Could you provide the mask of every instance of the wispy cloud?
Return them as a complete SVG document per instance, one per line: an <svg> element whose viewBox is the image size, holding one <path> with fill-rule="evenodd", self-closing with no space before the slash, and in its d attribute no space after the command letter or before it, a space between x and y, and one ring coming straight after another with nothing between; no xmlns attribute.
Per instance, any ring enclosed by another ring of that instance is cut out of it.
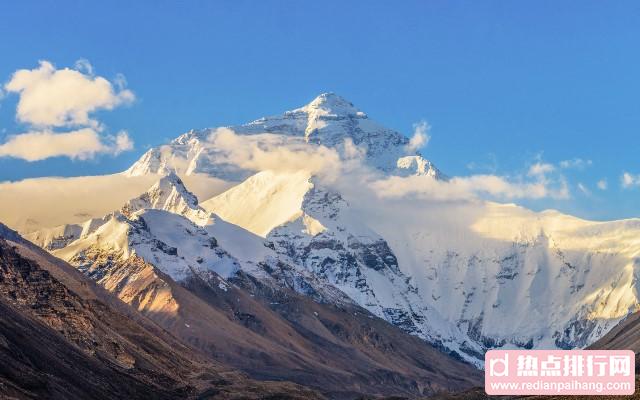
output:
<svg viewBox="0 0 640 400"><path fill-rule="evenodd" d="M608 186L608 183L606 179L602 179L598 181L597 184L598 189L603 190L607 190Z"/></svg>
<svg viewBox="0 0 640 400"><path fill-rule="evenodd" d="M472 171L484 171L494 174L498 169L498 161L496 156L493 152L486 155L487 161L482 161L478 162L474 161L467 163L466 168Z"/></svg>
<svg viewBox="0 0 640 400"><path fill-rule="evenodd" d="M587 160L579 158L572 158L574 159L564 160L559 163L559 166L564 169L577 169L581 170L592 165L592 160Z"/></svg>
<svg viewBox="0 0 640 400"><path fill-rule="evenodd" d="M425 121L420 121L414 125L414 131L412 136L409 142L406 147L406 150L411 153L412 153L426 146L432 137L429 135L430 125Z"/></svg>
<svg viewBox="0 0 640 400"><path fill-rule="evenodd" d="M555 166L551 164L542 162L536 162L535 164L531 165L529 169L527 174L532 177L542 178L548 174L555 171Z"/></svg>
<svg viewBox="0 0 640 400"><path fill-rule="evenodd" d="M82 59L77 60L74 65L74 66L77 71L85 73L85 74L93 76L94 75L93 68L93 67L90 62L86 59L82 58Z"/></svg>

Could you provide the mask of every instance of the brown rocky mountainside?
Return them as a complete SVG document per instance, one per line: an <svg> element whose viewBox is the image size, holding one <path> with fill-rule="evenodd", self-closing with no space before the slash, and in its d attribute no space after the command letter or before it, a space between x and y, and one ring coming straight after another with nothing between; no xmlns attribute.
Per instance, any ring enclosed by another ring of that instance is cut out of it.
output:
<svg viewBox="0 0 640 400"><path fill-rule="evenodd" d="M636 374L640 373L640 360L639 356L640 352L640 312L636 312L620 322L617 326L596 342L589 347L593 349L606 349L631 350L636 353Z"/></svg>
<svg viewBox="0 0 640 400"><path fill-rule="evenodd" d="M232 369L205 359L145 318L121 304L69 266L30 246L4 230L1 235L17 241L0 239L0 399L142 399L273 398L306 399L321 398L320 394L293 384L282 382L257 382Z"/></svg>
<svg viewBox="0 0 640 400"><path fill-rule="evenodd" d="M178 284L154 266L135 256L122 261L107 254L84 254L86 259L91 258L90 267L84 271L102 286L186 343L212 358L242 370L255 379L286 380L317 389L329 398L352 399L362 396L400 396L412 398L431 395L437 392L463 390L481 383L481 371L452 357L353 304L333 304L319 303L292 290L268 285L242 274L228 281L223 280L213 272L205 276L195 275Z"/></svg>

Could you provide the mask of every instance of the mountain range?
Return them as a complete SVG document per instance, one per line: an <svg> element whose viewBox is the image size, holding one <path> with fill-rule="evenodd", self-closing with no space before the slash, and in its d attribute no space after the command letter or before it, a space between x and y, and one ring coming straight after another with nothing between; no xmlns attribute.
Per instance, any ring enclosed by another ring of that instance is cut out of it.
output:
<svg viewBox="0 0 640 400"><path fill-rule="evenodd" d="M152 148L117 178L121 182L143 178L152 185L105 214L83 213L84 221L73 215L65 225L20 229L25 238L74 268L74 280L90 279L103 296L119 299L131 312L203 358L249 375L243 380L291 381L333 398L351 398L361 394L414 397L478 386L485 351L494 348L583 348L597 342L639 307L636 273L640 258L640 219L593 223L554 211L534 212L518 206L474 198L448 200L445 195L451 179L420 153L405 135L378 124L344 98L327 92L301 108L241 125L189 131L165 145ZM185 182L204 178L223 183L201 202ZM430 188L427 196L398 196L391 192L405 186Z"/></svg>

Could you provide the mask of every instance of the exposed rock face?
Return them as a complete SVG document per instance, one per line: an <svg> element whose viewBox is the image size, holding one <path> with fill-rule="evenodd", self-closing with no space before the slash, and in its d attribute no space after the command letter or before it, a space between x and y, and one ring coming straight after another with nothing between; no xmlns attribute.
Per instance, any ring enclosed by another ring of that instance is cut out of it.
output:
<svg viewBox="0 0 640 400"><path fill-rule="evenodd" d="M406 332L438 344L436 339L428 335L429 321L426 317L426 308L422 306L424 302L412 284L411 279L400 271L397 258L385 240L349 215L349 204L337 193L314 186L305 196L302 205L303 215L297 219L273 230L267 237L267 244L273 247L283 259L288 259L290 263L310 272L311 275L338 288L357 303L379 317L385 319ZM315 232L309 232L309 220L324 228Z"/></svg>

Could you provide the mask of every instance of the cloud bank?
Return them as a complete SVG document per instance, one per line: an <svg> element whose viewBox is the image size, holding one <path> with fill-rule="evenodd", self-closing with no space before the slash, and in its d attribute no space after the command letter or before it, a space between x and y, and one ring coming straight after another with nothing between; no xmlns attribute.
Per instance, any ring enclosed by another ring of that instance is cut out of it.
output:
<svg viewBox="0 0 640 400"><path fill-rule="evenodd" d="M566 199L570 197L568 185L562 176L550 175L557 169L552 165L539 162L531 166L527 175L513 178L495 175L475 175L451 178L447 181L436 180L428 176L388 176L364 163L365 152L348 140L337 149L309 144L303 141L295 142L289 136L285 142L280 135L267 134L249 135L238 135L228 128L219 128L209 136L209 142L223 153L215 155L220 160L256 171L270 170L279 171L291 171L306 170L324 184L335 187L340 191L348 191L355 188L372 192L370 194L379 198L399 198L408 197L416 199L447 200L474 200L480 198L487 198L504 200L553 198L554 199Z"/></svg>
<svg viewBox="0 0 640 400"><path fill-rule="evenodd" d="M54 177L34 178L13 182L0 182L0 221L14 229L25 233L44 227L51 227L68 223L79 223L91 218L101 217L108 213L120 209L125 202L149 189L158 179L157 175L129 177L123 174L76 177ZM181 176L186 186L200 199L207 199L228 189L231 185L219 179L200 174Z"/></svg>
<svg viewBox="0 0 640 400"><path fill-rule="evenodd" d="M567 183L563 181L553 183L544 181L509 180L508 178L494 175L473 175L464 177L454 177L447 181L440 181L424 176L416 176L402 177L394 176L373 181L369 184L379 196L391 198L412 197L420 199L444 201L449 200L469 200L481 198L487 198L499 200L534 199L552 198L557 199L568 199L570 195Z"/></svg>

